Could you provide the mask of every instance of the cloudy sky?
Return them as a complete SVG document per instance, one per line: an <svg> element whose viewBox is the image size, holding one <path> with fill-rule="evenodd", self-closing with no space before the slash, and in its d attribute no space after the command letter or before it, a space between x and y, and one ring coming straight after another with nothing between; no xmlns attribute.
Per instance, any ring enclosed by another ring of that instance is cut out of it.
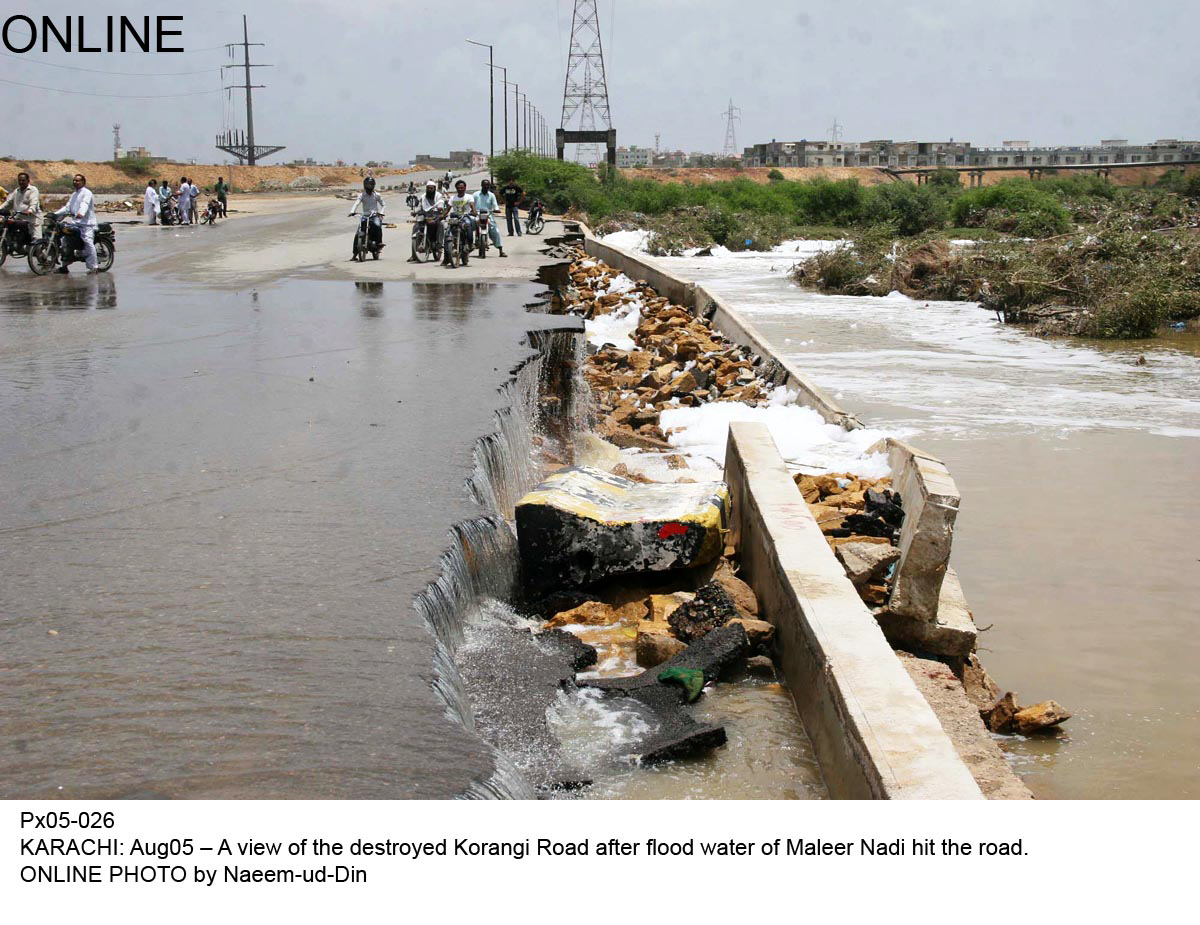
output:
<svg viewBox="0 0 1200 925"><path fill-rule="evenodd" d="M1063 145L1116 138L1200 137L1200 3L1146 0L1136 6L1104 0L1012 0L986 5L947 0L915 2L759 2L755 0L599 0L612 113L620 144L653 145L656 131L664 148L719 151L725 139L722 113L730 98L742 109L738 146L773 139L826 138L836 116L846 139L957 139L985 145L1012 138ZM248 13L255 59L275 66L256 70L256 140L288 147L271 162L297 157L400 160L455 148L488 149L487 51L467 44L466 38L494 44L496 60L554 125L559 117L573 0L459 0L449 3L316 0L248 0L236 7L182 0L167 4L113 0L101 6L106 15L183 14L185 55L13 53L0 55L0 116L5 127L0 153L29 158L101 159L111 156L111 123L121 122L123 142L179 159L220 160L211 140L228 120L243 125L242 105L220 91L219 65L230 62L221 44L241 37L241 13ZM26 10L61 18L98 7L47 0ZM86 11L89 29L103 30L103 15ZM497 150L502 147L502 117L497 94ZM13 25L12 39L29 35L23 24ZM14 84L74 90L71 94Z"/></svg>

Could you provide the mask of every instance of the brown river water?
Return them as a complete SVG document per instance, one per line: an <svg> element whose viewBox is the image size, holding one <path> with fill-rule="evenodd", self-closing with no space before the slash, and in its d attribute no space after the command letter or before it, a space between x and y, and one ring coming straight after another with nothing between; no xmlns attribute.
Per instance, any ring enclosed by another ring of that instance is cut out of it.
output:
<svg viewBox="0 0 1200 925"><path fill-rule="evenodd" d="M974 304L913 302L902 297L858 298L824 296L796 289L785 277L794 255L728 255L658 260L674 273L707 284L745 314L774 347L869 425L890 430L944 459L964 498L952 557L982 633L981 658L1001 687L1016 691L1024 704L1054 698L1074 714L1059 738L1003 738L1000 743L1029 787L1041 798L1200 798L1200 542L1200 337L1175 333L1140 342L1045 341L1005 326Z"/></svg>

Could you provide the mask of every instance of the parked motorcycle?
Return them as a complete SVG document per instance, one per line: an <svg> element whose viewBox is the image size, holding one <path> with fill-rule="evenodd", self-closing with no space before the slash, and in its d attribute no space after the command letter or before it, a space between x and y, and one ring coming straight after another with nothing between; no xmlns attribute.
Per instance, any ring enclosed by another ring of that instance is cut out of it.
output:
<svg viewBox="0 0 1200 925"><path fill-rule="evenodd" d="M538 199L534 199L529 205L526 223L526 231L531 234L539 234L543 231L545 223L543 218L544 204Z"/></svg>
<svg viewBox="0 0 1200 925"><path fill-rule="evenodd" d="M22 220L6 212L0 212L0 266L11 256L18 258L27 256L29 246L33 241L29 223Z"/></svg>
<svg viewBox="0 0 1200 925"><path fill-rule="evenodd" d="M27 258L30 269L37 275L47 275L60 264L64 268L74 261L83 259L81 237L77 226L74 221L60 219L56 214L46 216L42 238L31 245L28 251ZM97 225L93 239L96 253L97 269L103 272L111 268L115 258L115 232L111 223L103 222Z"/></svg>
<svg viewBox="0 0 1200 925"><path fill-rule="evenodd" d="M417 262L421 262L422 257L426 255L435 261L441 260L442 242L438 233L438 226L442 214L437 210L413 211L412 248L412 259Z"/></svg>
<svg viewBox="0 0 1200 925"><path fill-rule="evenodd" d="M352 259L363 263L369 253L374 260L378 260L384 245L382 241L382 213L373 211L359 216L359 225L354 238ZM377 235L373 236L371 232L372 224L379 229Z"/></svg>
<svg viewBox="0 0 1200 925"><path fill-rule="evenodd" d="M210 199L208 203L205 211L201 218L201 224L215 225L216 220L220 215L220 202L215 199Z"/></svg>

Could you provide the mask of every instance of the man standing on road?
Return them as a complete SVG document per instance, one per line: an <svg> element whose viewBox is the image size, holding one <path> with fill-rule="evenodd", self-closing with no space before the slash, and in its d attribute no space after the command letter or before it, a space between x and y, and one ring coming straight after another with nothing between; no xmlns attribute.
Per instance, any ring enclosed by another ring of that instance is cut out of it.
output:
<svg viewBox="0 0 1200 925"><path fill-rule="evenodd" d="M144 194L144 198L143 211L146 224L151 225L157 224L157 220L161 207L158 192L154 185L153 179L147 180L147 187Z"/></svg>
<svg viewBox="0 0 1200 925"><path fill-rule="evenodd" d="M194 224L198 219L198 205L199 189L194 183L191 178L187 180L191 197L191 220Z"/></svg>
<svg viewBox="0 0 1200 925"><path fill-rule="evenodd" d="M490 180L484 178L481 183L480 191L476 193L474 199L476 210L480 215L488 213L490 217L488 224L489 237L497 248L500 257L506 257L497 221L497 215L499 207L495 194L492 192Z"/></svg>
<svg viewBox="0 0 1200 925"><path fill-rule="evenodd" d="M191 224L191 187L187 177L181 177L180 186L177 192L181 224Z"/></svg>
<svg viewBox="0 0 1200 925"><path fill-rule="evenodd" d="M0 207L0 211L8 211L23 224L28 235L25 244L29 244L36 239L40 230L40 202L38 189L30 184L29 173L21 172L18 176L18 185L7 197Z"/></svg>
<svg viewBox="0 0 1200 925"><path fill-rule="evenodd" d="M523 189L514 181L510 181L501 190L501 194L506 206L506 218L509 237L522 235L519 214L519 206L524 194Z"/></svg>
<svg viewBox="0 0 1200 925"><path fill-rule="evenodd" d="M215 187L215 191L216 197L220 206L220 214L222 218L227 217L227 197L230 187L223 179L223 177L218 177Z"/></svg>
<svg viewBox="0 0 1200 925"><path fill-rule="evenodd" d="M86 267L89 274L96 273L97 257L94 242L96 223L93 194L86 186L86 178L81 174L76 174L73 179L74 191L67 204L54 213L59 216L67 215L74 219L82 242ZM57 271L64 274L69 272L68 266L60 266Z"/></svg>

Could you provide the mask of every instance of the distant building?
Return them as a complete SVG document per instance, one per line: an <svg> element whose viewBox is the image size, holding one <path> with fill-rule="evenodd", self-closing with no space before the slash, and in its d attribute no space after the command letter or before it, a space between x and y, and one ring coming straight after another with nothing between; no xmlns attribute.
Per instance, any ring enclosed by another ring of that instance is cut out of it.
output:
<svg viewBox="0 0 1200 925"><path fill-rule="evenodd" d="M647 167L653 163L654 153L652 149L633 146L628 147L618 147L616 153L616 164L618 168Z"/></svg>
<svg viewBox="0 0 1200 925"><path fill-rule="evenodd" d="M1000 147L976 148L968 142L946 141L899 141L879 139L862 142L776 141L744 148L743 163L749 167L828 167L832 166L898 168L975 167L1040 167L1150 163L1165 163L1200 160L1200 143L1166 139L1143 145L1131 145L1125 139L1109 139L1092 146L1034 146L1025 140L1004 141Z"/></svg>

